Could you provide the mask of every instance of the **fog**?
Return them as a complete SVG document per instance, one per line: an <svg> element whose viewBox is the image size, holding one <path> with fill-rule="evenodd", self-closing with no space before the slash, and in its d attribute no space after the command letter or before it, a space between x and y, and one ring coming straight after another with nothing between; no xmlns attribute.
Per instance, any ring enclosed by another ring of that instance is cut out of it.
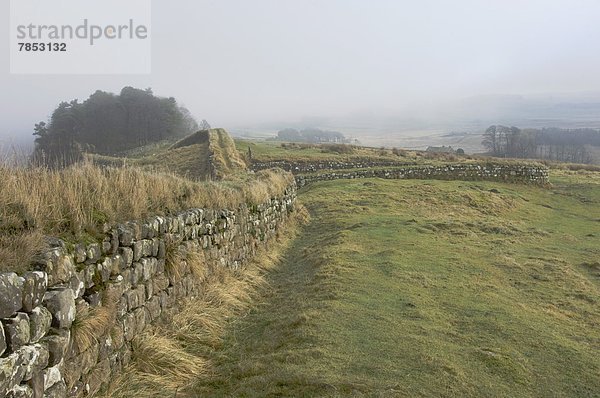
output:
<svg viewBox="0 0 600 398"><path fill-rule="evenodd" d="M30 140L33 124L46 119L61 100L85 99L97 89L115 92L128 85L141 88L152 87L156 95L173 96L198 118L234 131L271 131L294 125L328 126L353 131L357 134L400 134L417 128L454 128L466 120L493 120L497 118L535 118L541 104L550 104L541 114L551 118L547 110L564 103L600 103L600 52L598 48L600 4L597 0L457 0L451 1L317 0L220 0L211 1L174 0L152 2L152 73L148 75L17 75L9 73L9 52L7 40L0 40L0 137ZM0 4L2 32L7 35L9 4L5 1Z"/></svg>

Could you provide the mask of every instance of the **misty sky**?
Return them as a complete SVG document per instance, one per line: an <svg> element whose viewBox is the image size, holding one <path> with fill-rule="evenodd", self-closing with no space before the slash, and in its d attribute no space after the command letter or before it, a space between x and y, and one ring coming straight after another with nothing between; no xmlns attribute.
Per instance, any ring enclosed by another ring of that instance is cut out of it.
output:
<svg viewBox="0 0 600 398"><path fill-rule="evenodd" d="M315 117L343 117L358 114L400 115L463 97L497 94L567 93L600 91L600 0L415 0L411 1L393 0L222 0L208 1L186 0L152 1L152 75L9 75L9 52L7 39L0 41L0 135L29 135L34 122L46 119L60 101L76 98L84 101L95 89L117 92L125 85L143 88L151 86L156 94L175 97L199 119L206 118L214 127L237 128L265 123ZM2 33L7 36L9 20L8 1L0 3Z"/></svg>

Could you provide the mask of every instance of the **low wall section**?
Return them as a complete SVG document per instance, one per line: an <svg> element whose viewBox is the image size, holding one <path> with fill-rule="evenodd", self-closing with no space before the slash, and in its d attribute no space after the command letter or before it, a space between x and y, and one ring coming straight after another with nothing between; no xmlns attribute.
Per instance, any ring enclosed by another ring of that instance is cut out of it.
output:
<svg viewBox="0 0 600 398"><path fill-rule="evenodd" d="M453 180L479 180L545 185L549 183L547 167L539 165L515 164L454 164L438 166L415 166L394 168L350 170L337 172L294 175L299 188L314 182L341 179L369 178L404 179L430 179Z"/></svg>
<svg viewBox="0 0 600 398"><path fill-rule="evenodd" d="M258 206L242 207L234 211L222 210L193 209L171 217L155 217L144 222L132 222L104 229L104 239L97 243L69 245L55 239L52 249L34 270L20 276L13 273L0 273L0 397L80 397L94 394L130 361L133 338L168 311L174 311L178 300L197 294L198 289L185 260L179 262L179 272L169 272L169 255L180 246L202 249L206 260L227 267L238 267L265 241L271 238L292 210L296 197L294 185L281 197Z"/></svg>

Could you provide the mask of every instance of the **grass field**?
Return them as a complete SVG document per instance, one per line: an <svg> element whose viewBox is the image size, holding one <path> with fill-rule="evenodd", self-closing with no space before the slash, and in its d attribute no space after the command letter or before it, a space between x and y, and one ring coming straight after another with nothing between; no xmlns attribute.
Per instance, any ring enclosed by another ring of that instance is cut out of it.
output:
<svg viewBox="0 0 600 398"><path fill-rule="evenodd" d="M298 196L313 216L268 277L269 286L247 315L230 323L220 349L213 353L214 373L198 382L192 395L221 396L395 396L586 397L600 396L600 177L598 173L564 173L554 177L552 189L494 183L470 182L371 180L335 181L312 184Z"/></svg>

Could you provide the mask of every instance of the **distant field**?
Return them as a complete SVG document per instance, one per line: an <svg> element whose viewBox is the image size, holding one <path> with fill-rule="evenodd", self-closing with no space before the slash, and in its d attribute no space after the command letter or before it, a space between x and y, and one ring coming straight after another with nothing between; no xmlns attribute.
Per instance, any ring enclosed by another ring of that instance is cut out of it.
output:
<svg viewBox="0 0 600 398"><path fill-rule="evenodd" d="M196 385L195 393L211 396L387 396L554 397L591 397L600 395L600 173L565 173L554 176L552 189L494 183L472 182L364 180L319 182L301 191L300 200L309 208L312 218L269 278L270 287L248 315L234 321L226 332L224 341L213 355L215 374Z"/></svg>

